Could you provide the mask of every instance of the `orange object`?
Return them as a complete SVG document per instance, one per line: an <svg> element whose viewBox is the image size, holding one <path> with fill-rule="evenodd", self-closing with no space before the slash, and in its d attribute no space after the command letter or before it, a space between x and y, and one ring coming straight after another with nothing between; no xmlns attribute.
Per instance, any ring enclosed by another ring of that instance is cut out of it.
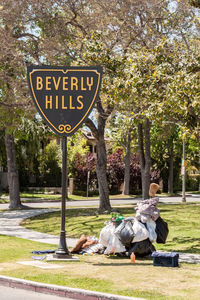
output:
<svg viewBox="0 0 200 300"><path fill-rule="evenodd" d="M134 263L135 263L135 254L133 252L130 257L131 258L131 262Z"/></svg>

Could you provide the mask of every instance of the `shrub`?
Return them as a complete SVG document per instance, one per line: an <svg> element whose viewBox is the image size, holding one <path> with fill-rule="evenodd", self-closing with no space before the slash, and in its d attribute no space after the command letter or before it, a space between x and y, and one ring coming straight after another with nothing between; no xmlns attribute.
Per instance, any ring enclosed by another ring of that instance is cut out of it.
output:
<svg viewBox="0 0 200 300"><path fill-rule="evenodd" d="M108 156L107 163L107 174L109 186L110 191L113 192L118 192L122 183L123 183L124 175L124 169L123 154L123 150L119 148L115 152Z"/></svg>
<svg viewBox="0 0 200 300"><path fill-rule="evenodd" d="M107 164L107 173L110 191L113 193L119 192L121 184L124 182L124 171L125 173L124 164L124 156L123 149L119 148L113 153L108 157ZM142 190L141 179L141 169L139 161L139 158L137 154L133 154L135 155L131 155L130 162L130 193L137 193ZM155 170L151 171L151 182L159 183L160 175L160 170Z"/></svg>
<svg viewBox="0 0 200 300"><path fill-rule="evenodd" d="M123 149L119 148L112 154L108 157L107 164L107 173L109 185L111 192L118 192L120 191L120 187L124 180L124 158ZM139 161L137 155L131 155L130 164L130 191L131 193L136 192L141 189L141 169L139 163Z"/></svg>
<svg viewBox="0 0 200 300"><path fill-rule="evenodd" d="M82 154L77 153L74 160L72 164L72 176L74 177L75 181L75 189L81 191L85 192L84 196L86 194L87 186L87 180L88 172L90 172L89 181L89 190L90 192L96 189L97 182L96 173L96 155L92 153L89 153L85 155L80 155Z"/></svg>
<svg viewBox="0 0 200 300"><path fill-rule="evenodd" d="M52 187L57 187L61 186L61 162L60 160L61 156L61 150L59 146L56 142L55 140L52 140L46 147L40 158L40 163L39 168L41 181L43 186Z"/></svg>

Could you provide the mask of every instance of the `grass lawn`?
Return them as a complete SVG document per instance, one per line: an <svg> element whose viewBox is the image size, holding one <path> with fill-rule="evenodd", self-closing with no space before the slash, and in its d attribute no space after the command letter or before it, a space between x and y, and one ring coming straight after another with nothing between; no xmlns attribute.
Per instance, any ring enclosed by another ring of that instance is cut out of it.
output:
<svg viewBox="0 0 200 300"><path fill-rule="evenodd" d="M176 251L192 253L200 253L200 224L199 220L200 212L200 204L186 204L170 205L160 204L159 206L162 218L167 221L169 229L169 235L166 244L157 244L155 245L157 249L169 251ZM82 234L99 236L100 230L105 226L104 222L110 220L110 215L98 215L95 208L87 208L83 209L66 209L66 224L67 236L72 237L78 237ZM60 231L60 224L61 220L60 212L54 212L38 216L24 221L23 224L26 228L46 233L58 235ZM124 216L135 216L135 212L134 207L117 208Z"/></svg>
<svg viewBox="0 0 200 300"><path fill-rule="evenodd" d="M30 241L17 238L4 236L0 235L0 274L34 281L67 286L71 287L80 288L128 296L142 297L148 299L162 300L169 299L188 299L192 300L200 299L200 265L181 264L179 268L171 268L153 267L151 259L136 259L136 264L130 263L130 259L126 258L122 259L115 256L111 256L107 257L103 255L84 256L80 256L80 262L50 262L52 263L65 265L63 269L45 270L34 267L21 265L16 263L18 261L27 260L31 260L31 251L35 250L54 249L55 246Z"/></svg>
<svg viewBox="0 0 200 300"><path fill-rule="evenodd" d="M22 202L32 202L37 201L37 202L42 200L43 201L60 201L61 199L61 195L59 194L51 194L27 192L22 192L24 193L20 193L20 197L24 199L23 200ZM85 200L95 200L100 198L98 196L88 197L89 198L85 197L76 195L69 195L68 201ZM116 195L112 195L111 194L110 199L131 198L136 197L136 195L123 195L120 194ZM9 202L8 195L9 194L2 194L0 197L0 203L7 203Z"/></svg>

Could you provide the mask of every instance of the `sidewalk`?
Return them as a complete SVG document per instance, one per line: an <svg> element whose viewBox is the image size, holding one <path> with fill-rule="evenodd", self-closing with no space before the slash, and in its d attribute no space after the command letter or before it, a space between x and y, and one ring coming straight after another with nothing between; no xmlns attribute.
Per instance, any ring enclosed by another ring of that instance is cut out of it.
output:
<svg viewBox="0 0 200 300"><path fill-rule="evenodd" d="M36 209L32 210L25 210L9 211L5 211L1 213L0 214L0 234L5 235L21 238L43 243L52 244L58 245L59 241L59 237L57 236L47 234L34 231L27 229L22 226L20 226L20 223L25 219L35 216L55 211L57 211L60 209ZM67 241L67 245L70 247L74 247L77 241L77 239L68 238Z"/></svg>

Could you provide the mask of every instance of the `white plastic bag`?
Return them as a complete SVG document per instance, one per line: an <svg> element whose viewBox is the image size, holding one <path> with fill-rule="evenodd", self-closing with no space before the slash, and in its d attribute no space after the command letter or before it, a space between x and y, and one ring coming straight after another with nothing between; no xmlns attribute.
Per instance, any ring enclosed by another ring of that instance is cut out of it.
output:
<svg viewBox="0 0 200 300"><path fill-rule="evenodd" d="M108 242L109 240L112 236L114 232L115 228L115 226L111 223L110 223L103 228L102 229L100 233L99 239L99 243L100 243L105 247L109 246L108 245Z"/></svg>
<svg viewBox="0 0 200 300"><path fill-rule="evenodd" d="M133 230L135 235L134 240L133 238L132 243L139 242L144 240L148 238L149 238L149 233L145 226L146 225L144 225L136 219L135 220L133 226Z"/></svg>
<svg viewBox="0 0 200 300"><path fill-rule="evenodd" d="M100 243L105 247L107 247L104 253L105 254L117 253L124 252L126 251L125 247L122 244L118 238L114 233L115 229L115 226L111 223L110 223L107 225L101 230L99 239L99 243Z"/></svg>
<svg viewBox="0 0 200 300"><path fill-rule="evenodd" d="M149 234L149 238L152 243L155 243L157 239L157 235L155 229L156 229L156 225L155 221L154 221L151 219L149 219L147 223L146 223Z"/></svg>
<svg viewBox="0 0 200 300"><path fill-rule="evenodd" d="M116 235L115 236L114 232L109 240L108 245L104 252L104 254L108 255L111 254L125 252L126 250L126 249L122 244Z"/></svg>

